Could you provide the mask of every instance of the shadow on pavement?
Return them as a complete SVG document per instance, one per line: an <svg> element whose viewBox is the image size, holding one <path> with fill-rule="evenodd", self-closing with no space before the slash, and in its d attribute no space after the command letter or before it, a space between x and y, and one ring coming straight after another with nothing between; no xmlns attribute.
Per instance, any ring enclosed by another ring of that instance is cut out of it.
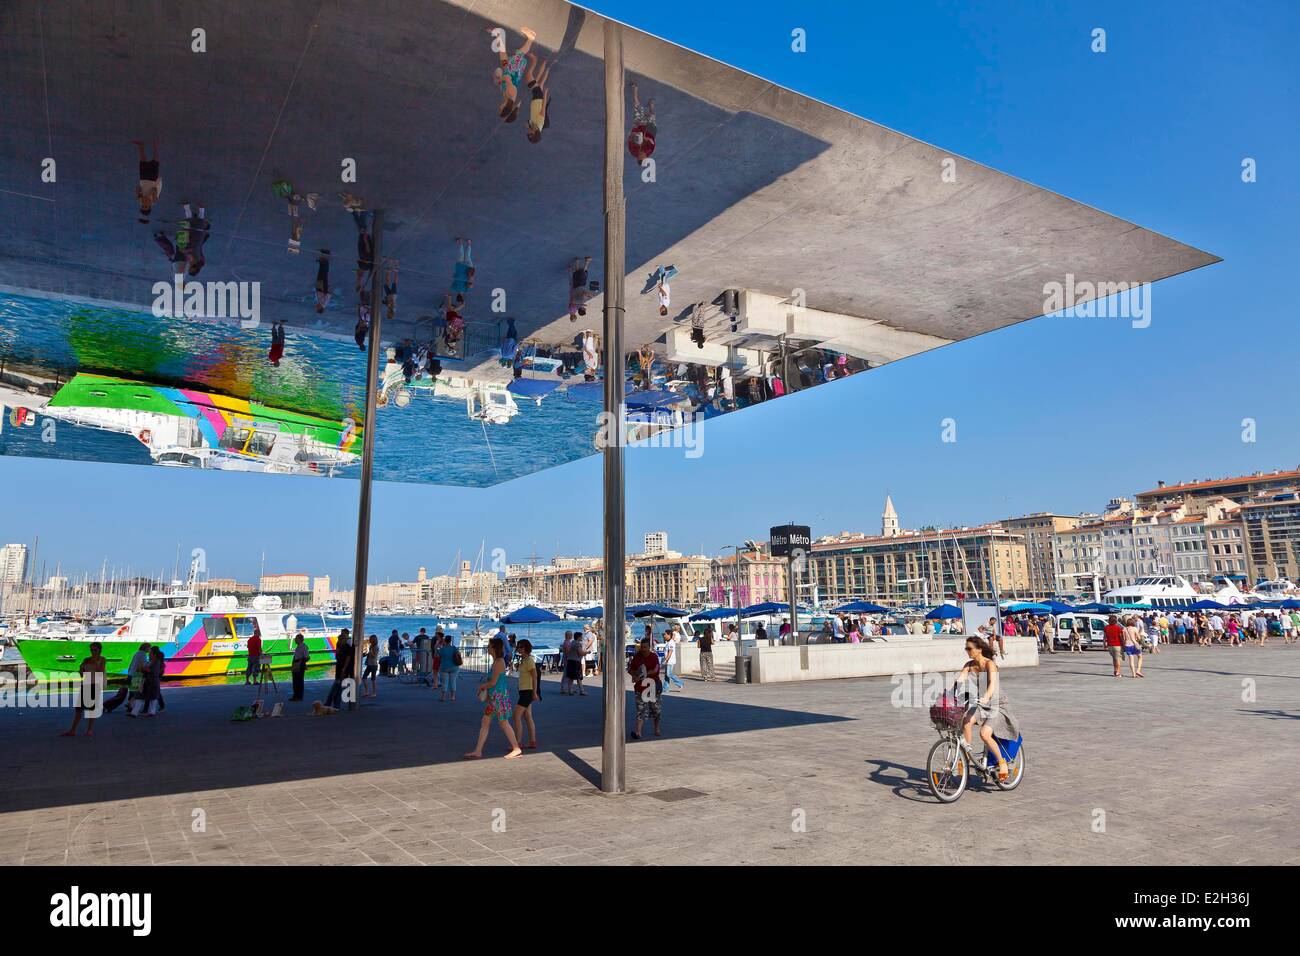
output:
<svg viewBox="0 0 1300 956"><path fill-rule="evenodd" d="M72 715L66 708L12 708L0 711L0 742L9 770L0 784L0 812L300 781L458 762L476 739L483 707L474 697L477 675L463 676L459 701L441 703L430 689L384 681L378 699L365 701L358 712L311 717L311 703L326 696L328 681L309 682L305 702L285 704L285 717L231 722L234 707L251 702L252 690L241 685L167 689L168 711L152 718L127 718L120 710L96 721L94 737L60 738ZM600 748L603 702L599 689L585 697L560 696L556 681L547 679L534 713L543 747L513 763L530 783L528 767L546 766L537 757L552 754L586 781L599 784L599 753L591 764L573 752ZM852 718L687 695L673 694L664 705L663 738L700 737L844 721ZM505 737L492 727L484 752L488 760L505 755ZM635 709L630 692L627 696L629 720Z"/></svg>

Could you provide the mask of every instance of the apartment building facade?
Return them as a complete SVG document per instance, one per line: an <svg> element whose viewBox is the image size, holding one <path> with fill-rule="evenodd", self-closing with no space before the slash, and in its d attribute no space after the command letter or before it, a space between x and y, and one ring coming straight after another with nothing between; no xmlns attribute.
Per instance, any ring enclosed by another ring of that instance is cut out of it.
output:
<svg viewBox="0 0 1300 956"><path fill-rule="evenodd" d="M971 528L906 531L876 536L848 533L817 539L798 582L800 600L815 599L834 604L857 599L894 604L921 602L932 604L958 595L988 597L1029 593L1028 565L1024 537L995 524Z"/></svg>

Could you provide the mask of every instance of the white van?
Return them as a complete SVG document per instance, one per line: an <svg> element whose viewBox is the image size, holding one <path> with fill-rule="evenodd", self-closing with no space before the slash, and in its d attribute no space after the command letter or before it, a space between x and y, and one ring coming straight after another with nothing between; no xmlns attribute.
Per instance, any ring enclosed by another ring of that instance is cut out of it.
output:
<svg viewBox="0 0 1300 956"><path fill-rule="evenodd" d="M1110 619L1106 614L1072 612L1054 616L1056 628L1055 643L1058 648L1068 648L1070 643L1070 634L1077 620L1083 631L1081 646L1085 649L1104 647L1104 629Z"/></svg>

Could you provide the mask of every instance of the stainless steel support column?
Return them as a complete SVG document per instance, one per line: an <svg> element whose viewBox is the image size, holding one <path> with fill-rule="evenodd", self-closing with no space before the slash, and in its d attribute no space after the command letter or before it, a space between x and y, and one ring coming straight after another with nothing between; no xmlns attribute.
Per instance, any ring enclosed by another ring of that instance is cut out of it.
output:
<svg viewBox="0 0 1300 956"><path fill-rule="evenodd" d="M798 591L796 565L793 548L791 554L787 559L787 584L788 600L790 608L790 644L796 647L799 643L799 638L797 614L797 597Z"/></svg>
<svg viewBox="0 0 1300 956"><path fill-rule="evenodd" d="M625 611L625 525L623 423L624 383L624 352L623 347L625 255L625 201L623 189L624 107L625 98L621 25L608 20L604 24L605 116L604 212L605 216L605 280L603 326L604 412L602 431L604 438L604 624L605 662L603 671L604 713L601 790L606 793L626 792L625 747L626 728L624 627Z"/></svg>
<svg viewBox="0 0 1300 956"><path fill-rule="evenodd" d="M384 210L374 210L371 226L373 250L372 279L370 297L370 325L367 355L366 391L358 514L353 600L352 637L354 694L359 695L362 670L362 653L367 594L368 556L370 537L371 496L376 418L377 389L380 364L382 305L382 274L381 251ZM358 708L355 695L347 709L352 710Z"/></svg>

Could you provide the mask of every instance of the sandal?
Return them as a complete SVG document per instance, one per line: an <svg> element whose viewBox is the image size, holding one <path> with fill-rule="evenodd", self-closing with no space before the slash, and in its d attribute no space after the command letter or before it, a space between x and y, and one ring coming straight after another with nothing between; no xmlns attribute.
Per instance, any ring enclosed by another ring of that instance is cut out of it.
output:
<svg viewBox="0 0 1300 956"><path fill-rule="evenodd" d="M1008 780L1010 775L1009 768L1005 760L999 760L997 768L997 777L999 781L1004 781Z"/></svg>

